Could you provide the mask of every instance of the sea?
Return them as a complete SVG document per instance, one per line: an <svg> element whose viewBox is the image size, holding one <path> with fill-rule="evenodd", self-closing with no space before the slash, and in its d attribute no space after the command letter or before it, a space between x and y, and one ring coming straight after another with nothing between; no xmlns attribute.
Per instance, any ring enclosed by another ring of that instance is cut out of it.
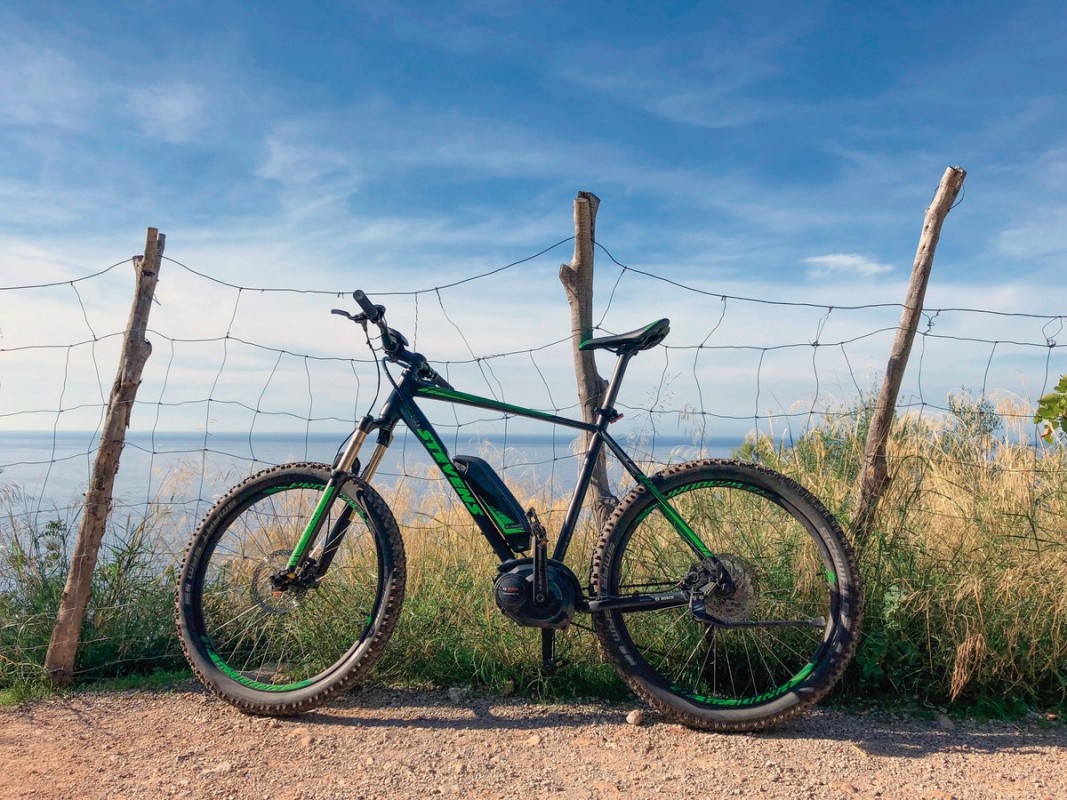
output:
<svg viewBox="0 0 1067 800"><path fill-rule="evenodd" d="M332 462L345 441L348 432L207 432L133 432L127 433L114 492L114 507L121 510L161 502L184 506L194 517L203 513L227 489L249 475L267 467L295 461ZM0 435L0 515L76 515L87 487L97 448L97 431L9 431ZM451 436L441 433L449 453L481 456L510 484L548 488L555 496L570 496L580 465L580 442L570 430L553 435L517 433L483 435L460 431ZM728 457L742 442L741 438L708 437L699 445L687 437L644 433L618 437L630 456L650 472L664 465L698 457ZM407 431L398 431L373 481L383 489L404 480L436 480L439 474L423 448ZM609 454L609 477L622 479L622 470ZM360 455L364 463L373 449L373 434Z"/></svg>

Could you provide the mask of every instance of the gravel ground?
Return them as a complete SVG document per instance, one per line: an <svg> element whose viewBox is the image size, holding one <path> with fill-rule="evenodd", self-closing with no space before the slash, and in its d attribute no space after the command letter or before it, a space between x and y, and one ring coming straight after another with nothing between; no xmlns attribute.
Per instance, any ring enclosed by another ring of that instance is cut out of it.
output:
<svg viewBox="0 0 1067 800"><path fill-rule="evenodd" d="M510 699L469 697L462 691L422 693L375 689L341 699L315 713L287 720L247 717L188 684L171 691L81 694L0 710L0 798L268 798L272 800L453 797L506 799L564 798L568 799L698 797L931 799L1024 798L1034 800L1067 798L1067 728L1059 721L1034 720L1017 725L905 719L882 713L854 714L819 709L765 734L728 735L697 732L663 721L651 712L632 715L637 706L539 705Z"/></svg>

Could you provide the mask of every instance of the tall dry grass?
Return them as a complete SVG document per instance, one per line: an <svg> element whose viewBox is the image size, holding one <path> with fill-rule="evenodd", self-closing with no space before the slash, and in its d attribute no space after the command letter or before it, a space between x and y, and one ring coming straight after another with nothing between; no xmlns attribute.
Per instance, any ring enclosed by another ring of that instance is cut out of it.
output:
<svg viewBox="0 0 1067 800"><path fill-rule="evenodd" d="M953 397L950 414L903 416L893 427L888 452L891 482L870 539L860 549L866 599L865 633L846 686L855 694L890 693L938 703L951 702L1008 710L1019 705L1062 706L1067 698L1067 447L1033 447L1032 411L1017 401ZM866 413L860 409L831 418L788 449L775 449L767 439L747 443L745 454L796 478L821 498L841 520L849 520L866 434Z"/></svg>
<svg viewBox="0 0 1067 800"><path fill-rule="evenodd" d="M938 704L978 705L996 714L1028 706L1063 707L1067 698L1067 446L1035 447L1025 443L1032 431L1028 409L1010 401L992 402L959 397L945 415L905 415L893 426L889 456L892 481L880 509L877 526L859 553L866 597L864 632L855 662L841 684L846 697L905 697ZM559 638L564 665L551 680L541 677L539 631L517 627L498 612L491 597L497 562L466 513L441 483L421 479L425 474L383 491L401 524L408 555L408 590L401 620L376 674L384 681L418 685L474 684L497 690L560 696L624 696L624 688L601 658L589 628L574 626ZM150 520L126 522L129 536L110 539L120 545L104 555L89 624L89 644L79 653L79 674L88 678L181 663L171 629L170 603L175 554L158 551L171 520L167 504L161 502ZM69 527L62 520L32 531L11 523L11 514L0 526L0 689L38 674L62 582ZM866 433L866 413L860 407L827 417L789 448L766 436L749 440L736 455L779 470L807 486L841 521L848 521ZM536 507L551 536L562 520L566 503L532 479L513 488L523 506ZM576 535L567 562L584 585L595 532L586 522Z"/></svg>
<svg viewBox="0 0 1067 800"><path fill-rule="evenodd" d="M492 589L499 563L469 515L440 480L428 480L435 471L429 468L384 494L402 527L408 566L407 591L402 618L377 669L390 681L408 684L445 686L475 684L497 691L549 696L625 696L625 690L610 667L601 660L588 618L578 618L576 626L556 637L561 664L555 675L547 679L540 673L541 643L539 630L519 627L502 615L493 601ZM547 530L557 531L566 513L567 498L552 497L545 487L530 479L509 486L524 509L534 507ZM566 561L584 587L588 582L588 559L597 533L586 519L575 533Z"/></svg>

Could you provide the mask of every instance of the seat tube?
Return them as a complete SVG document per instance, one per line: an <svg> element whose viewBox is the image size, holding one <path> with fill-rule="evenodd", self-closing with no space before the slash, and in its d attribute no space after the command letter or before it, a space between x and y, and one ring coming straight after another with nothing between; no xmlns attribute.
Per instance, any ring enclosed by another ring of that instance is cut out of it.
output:
<svg viewBox="0 0 1067 800"><path fill-rule="evenodd" d="M619 355L614 371L596 414L596 429L592 434L576 486L569 505L552 558L559 561L564 559L577 524L595 466L602 452L604 441L603 435L611 421L613 406L616 399L632 353L625 353Z"/></svg>

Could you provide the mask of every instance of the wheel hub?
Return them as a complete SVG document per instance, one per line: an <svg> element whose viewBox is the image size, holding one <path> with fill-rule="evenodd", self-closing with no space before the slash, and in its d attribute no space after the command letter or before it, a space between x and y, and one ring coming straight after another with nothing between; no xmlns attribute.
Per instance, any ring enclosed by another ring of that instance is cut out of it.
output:
<svg viewBox="0 0 1067 800"><path fill-rule="evenodd" d="M722 566L729 574L733 585L730 593L722 594L715 592L705 595L704 600L707 613L727 622L743 622L751 619L758 599L758 583L753 566L739 556L732 554L717 556Z"/></svg>
<svg viewBox="0 0 1067 800"><path fill-rule="evenodd" d="M708 561L694 566L687 575L684 582L691 592L691 600L699 604L700 611L693 614L703 621L708 615L723 622L734 623L751 621L758 597L758 581L754 566L736 554L723 554L716 556L716 562Z"/></svg>
<svg viewBox="0 0 1067 800"><path fill-rule="evenodd" d="M253 572L250 590L253 601L266 613L274 615L286 614L295 608L303 591L292 579L286 580L288 571L287 563L291 553L287 550L276 550L263 558Z"/></svg>

